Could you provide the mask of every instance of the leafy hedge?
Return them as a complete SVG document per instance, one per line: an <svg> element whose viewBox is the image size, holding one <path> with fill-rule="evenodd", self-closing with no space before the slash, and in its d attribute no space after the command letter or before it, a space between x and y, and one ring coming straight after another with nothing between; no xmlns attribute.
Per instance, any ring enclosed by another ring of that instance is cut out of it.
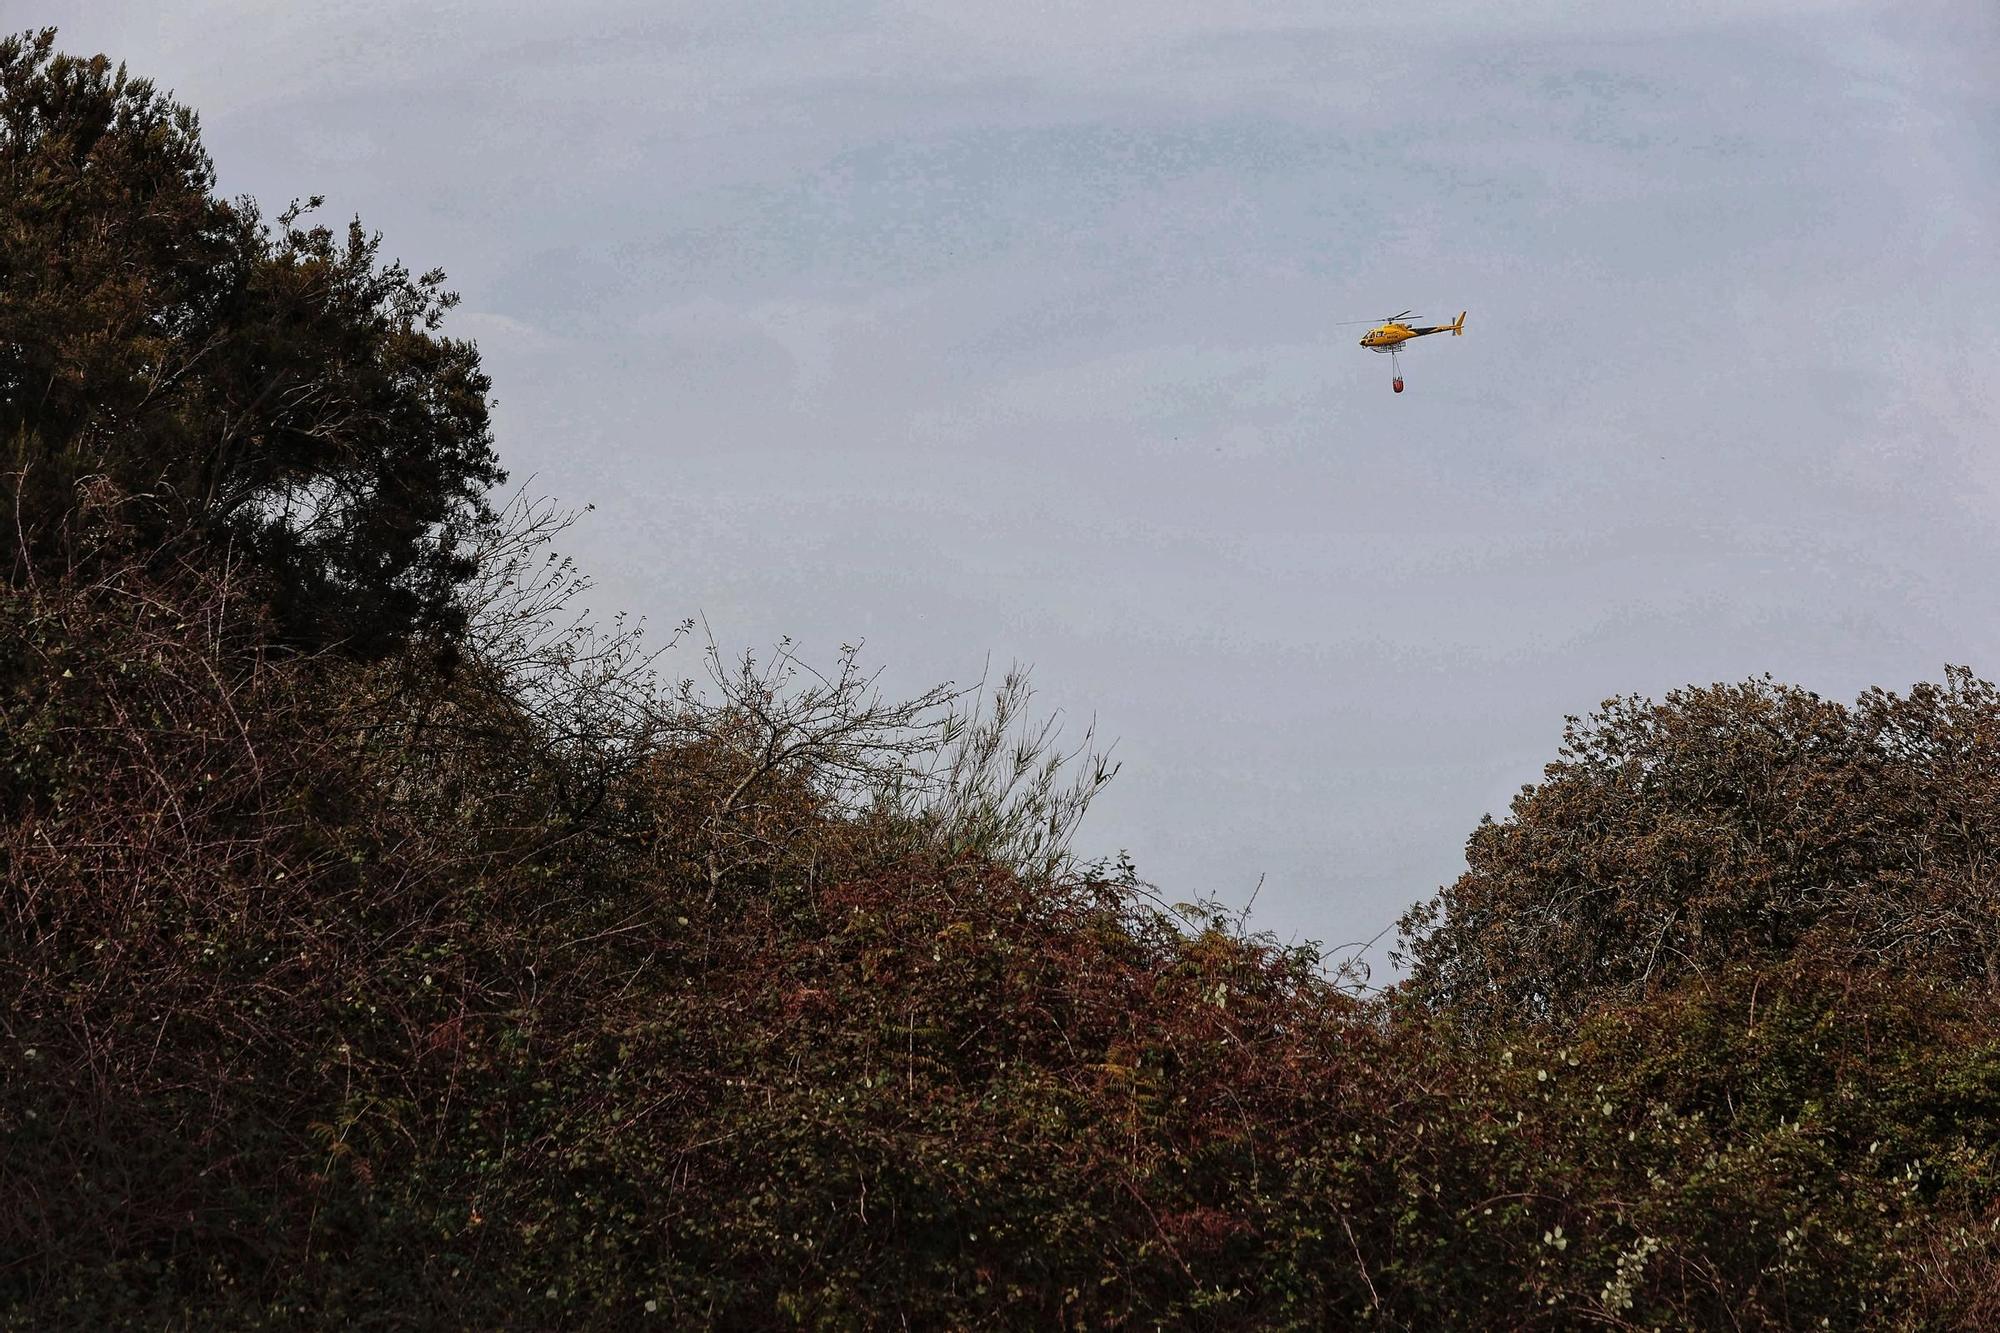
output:
<svg viewBox="0 0 2000 1333"><path fill-rule="evenodd" d="M384 719L406 715L412 692L458 693L455 720L504 708L459 679L269 655L253 600L193 572L168 585L138 573L87 587L11 594L5 716L7 931L1 941L1 1290L10 1322L46 1326L356 1326L622 1327L650 1316L670 1326L1369 1327L1977 1327L1991 1315L2000 1075L1990 996L1904 970L1834 970L1802 957L1690 980L1563 1027L1469 1031L1399 995L1363 1002L1332 984L1314 953L1156 911L1130 871L1035 880L988 861L938 861L893 827L851 818L791 880L760 868L722 893L660 849L695 834L619 835L662 784L704 779L703 766L636 765L601 831L559 819L515 765L480 778L497 720L417 748ZM459 774L451 803L405 766L413 753Z"/></svg>

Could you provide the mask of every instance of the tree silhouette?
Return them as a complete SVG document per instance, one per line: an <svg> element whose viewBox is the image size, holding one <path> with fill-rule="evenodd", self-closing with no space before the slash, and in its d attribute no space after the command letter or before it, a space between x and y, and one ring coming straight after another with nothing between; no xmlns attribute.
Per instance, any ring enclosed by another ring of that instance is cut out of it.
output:
<svg viewBox="0 0 2000 1333"><path fill-rule="evenodd" d="M58 55L52 30L0 40L0 421L0 504L10 517L13 581L85 556L96 517L113 508L155 547L164 539L246 555L266 578L280 625L297 642L375 655L420 629L454 625L451 590L471 572L460 547L491 516L482 496L503 477L490 444L487 380L474 345L438 332L454 300L438 270L418 275L379 260L379 239L354 222L342 231L301 224L316 198L264 223L252 201L219 199L195 114L104 59ZM81 492L118 501L91 506Z"/></svg>

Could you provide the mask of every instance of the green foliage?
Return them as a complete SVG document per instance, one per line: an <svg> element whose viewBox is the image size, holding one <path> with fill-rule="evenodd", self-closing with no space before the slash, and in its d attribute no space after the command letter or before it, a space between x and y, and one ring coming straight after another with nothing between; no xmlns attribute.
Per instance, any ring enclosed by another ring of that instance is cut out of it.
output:
<svg viewBox="0 0 2000 1333"><path fill-rule="evenodd" d="M390 649L415 629L454 628L452 589L472 571L457 549L489 517L482 494L502 477L491 449L485 379L474 346L437 332L452 301L441 275L378 263L379 241L354 223L342 231L298 225L309 205L291 207L268 227L249 200L219 200L194 113L105 60L57 55L47 31L0 40L0 512L7 512L13 580L69 566L88 549L103 506L85 503L91 494L126 498L119 510L149 551L169 540L235 548L266 579L277 620L292 641L370 655Z"/></svg>

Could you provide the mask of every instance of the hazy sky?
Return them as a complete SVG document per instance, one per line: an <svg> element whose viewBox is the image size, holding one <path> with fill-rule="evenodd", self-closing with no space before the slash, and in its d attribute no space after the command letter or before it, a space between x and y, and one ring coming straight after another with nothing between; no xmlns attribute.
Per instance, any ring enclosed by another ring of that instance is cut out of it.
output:
<svg viewBox="0 0 2000 1333"><path fill-rule="evenodd" d="M443 264L465 298L453 330L478 339L497 384L502 457L549 495L597 506L570 546L602 583L597 602L667 624L703 613L727 646L794 636L817 658L858 636L898 690L1033 662L1042 705L1118 738L1124 770L1082 832L1087 851L1126 849L1170 897L1244 900L1264 874L1253 925L1332 943L1370 937L1459 870L1464 837L1555 754L1563 718L1616 694L1767 673L1838 696L1937 677L1948 661L2000 673L2000 8L1963 3L1290 3L1274 0L939 4L194 0L0 0L10 28L57 23L65 50L106 50L199 108L224 186L268 205L319 192L336 222L358 212L414 268ZM1427 339L1405 356L1406 394L1342 322L1409 308L1443 318L1469 308L1465 338Z"/></svg>

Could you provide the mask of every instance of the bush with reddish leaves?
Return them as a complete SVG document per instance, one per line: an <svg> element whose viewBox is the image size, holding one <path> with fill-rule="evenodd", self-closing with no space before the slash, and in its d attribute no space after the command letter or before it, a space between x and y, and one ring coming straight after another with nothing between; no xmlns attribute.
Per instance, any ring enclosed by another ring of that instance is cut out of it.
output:
<svg viewBox="0 0 2000 1333"><path fill-rule="evenodd" d="M712 765L632 762L594 824L550 799L577 776L534 772L505 741L521 721L474 679L271 654L246 584L190 569L167 581L138 572L7 597L5 904L0 1109L0 1312L36 1326L345 1326L389 1315L420 1326L619 1327L650 1317L678 1326L1820 1327L1972 1327L1990 1310L2000 1057L1984 992L1886 970L1830 972L1804 959L1695 978L1557 1030L1515 1024L1470 1035L1397 997L1360 1001L1328 979L1316 954L1157 911L1130 872L1037 880L989 862L936 860L886 814L836 814L796 772L759 795L826 824L807 857L746 863L717 889L698 850Z"/></svg>

